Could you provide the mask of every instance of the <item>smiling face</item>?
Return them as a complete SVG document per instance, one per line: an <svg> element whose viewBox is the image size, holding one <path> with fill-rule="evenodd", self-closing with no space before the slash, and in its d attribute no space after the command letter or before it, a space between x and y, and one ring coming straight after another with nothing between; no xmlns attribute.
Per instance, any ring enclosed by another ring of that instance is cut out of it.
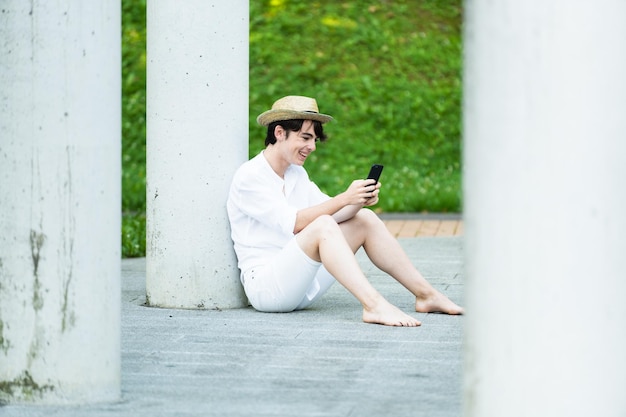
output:
<svg viewBox="0 0 626 417"><path fill-rule="evenodd" d="M287 136L285 141L286 151L286 156L292 155L291 156L290 164L303 165L309 155L316 150L316 146L317 138L314 129L313 122L309 120L305 120L300 131L295 132L291 131L287 132Z"/></svg>
<svg viewBox="0 0 626 417"><path fill-rule="evenodd" d="M287 168L292 164L302 166L311 153L316 150L317 135L316 135L313 122L305 119L299 131L288 131L279 125L275 127L274 133L277 141L267 147L265 154L275 171L282 176Z"/></svg>

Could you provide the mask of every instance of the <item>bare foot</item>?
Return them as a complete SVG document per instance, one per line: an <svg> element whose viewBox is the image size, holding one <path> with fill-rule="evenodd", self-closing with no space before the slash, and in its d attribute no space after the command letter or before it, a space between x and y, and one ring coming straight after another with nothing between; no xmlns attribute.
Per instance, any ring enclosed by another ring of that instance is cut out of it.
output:
<svg viewBox="0 0 626 417"><path fill-rule="evenodd" d="M425 298L416 298L416 306L415 308L417 312L426 313L443 313L453 315L459 315L464 313L464 309L454 303L444 295L436 291L433 294Z"/></svg>
<svg viewBox="0 0 626 417"><path fill-rule="evenodd" d="M379 324L391 326L396 326L413 327L420 326L421 322L413 317L405 313L385 300L382 300L374 309L363 309L363 321L367 323Z"/></svg>

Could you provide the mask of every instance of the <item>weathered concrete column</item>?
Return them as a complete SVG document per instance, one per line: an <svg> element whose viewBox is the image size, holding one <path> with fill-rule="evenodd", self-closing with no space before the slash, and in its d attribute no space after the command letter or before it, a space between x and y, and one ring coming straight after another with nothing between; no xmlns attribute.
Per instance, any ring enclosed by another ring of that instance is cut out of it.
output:
<svg viewBox="0 0 626 417"><path fill-rule="evenodd" d="M147 88L147 303L153 306L180 308L232 308L247 305L239 280L236 259L232 246L225 205L230 181L235 170L248 156L248 0L240 0L227 2L198 0L181 2L174 0L148 2Z"/></svg>
<svg viewBox="0 0 626 417"><path fill-rule="evenodd" d="M79 403L118 400L120 393L120 134L121 127L120 5L117 1L100 0L84 5L81 1L31 2L4 0L0 9L0 196L0 402Z"/></svg>
<svg viewBox="0 0 626 417"><path fill-rule="evenodd" d="M465 356L465 415L470 416L623 416L626 412L626 317L624 256L626 252L626 118L626 3L619 0L580 1L508 0L494 2L479 0L466 3L464 102L464 138L466 264L467 272Z"/></svg>

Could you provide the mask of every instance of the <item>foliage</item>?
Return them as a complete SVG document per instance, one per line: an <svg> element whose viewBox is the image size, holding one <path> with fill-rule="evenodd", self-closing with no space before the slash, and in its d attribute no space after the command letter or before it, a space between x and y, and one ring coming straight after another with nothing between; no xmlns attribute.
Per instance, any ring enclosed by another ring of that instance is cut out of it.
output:
<svg viewBox="0 0 626 417"><path fill-rule="evenodd" d="M365 177L372 163L382 163L386 166L381 181L384 186L377 210L386 212L447 211L458 212L461 208L460 181L461 21L461 0L348 1L322 0L306 2L291 0L250 0L250 156L262 150L265 133L255 120L257 115L268 109L277 98L291 94L315 96L322 112L333 115L337 120L326 125L329 141L321 144L307 162L307 169L312 179L331 195L343 191L353 179ZM127 239L144 235L145 221L145 0L123 0L123 206Z"/></svg>
<svg viewBox="0 0 626 417"><path fill-rule="evenodd" d="M364 177L372 163L385 164L382 181L385 185L378 211L436 211L460 211L460 135L461 1L429 1L425 0L382 2L337 2L332 0L311 2L273 0L268 2L251 1L250 68L250 150L254 155L262 148L264 132L255 122L255 116L268 108L275 99L288 94L308 95L316 98L322 112L333 115L336 121L325 126L330 137L307 162L307 171L322 189L332 195L343 191L352 179Z"/></svg>
<svg viewBox="0 0 626 417"><path fill-rule="evenodd" d="M146 246L145 232L146 228L146 217L144 213L127 213L122 218L122 253L124 257L140 257L145 256Z"/></svg>
<svg viewBox="0 0 626 417"><path fill-rule="evenodd" d="M145 220L146 198L145 194L146 178L146 12L146 0L123 0L122 5L122 180L122 255L126 257L145 256Z"/></svg>

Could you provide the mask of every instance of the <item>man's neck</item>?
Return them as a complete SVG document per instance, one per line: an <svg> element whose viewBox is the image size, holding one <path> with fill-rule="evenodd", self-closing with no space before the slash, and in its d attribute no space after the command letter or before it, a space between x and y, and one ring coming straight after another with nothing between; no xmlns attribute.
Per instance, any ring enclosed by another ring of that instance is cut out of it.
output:
<svg viewBox="0 0 626 417"><path fill-rule="evenodd" d="M284 179L285 172L289 168L290 164L287 163L280 158L273 145L268 145L263 152L264 157L265 157L269 164L277 175Z"/></svg>

